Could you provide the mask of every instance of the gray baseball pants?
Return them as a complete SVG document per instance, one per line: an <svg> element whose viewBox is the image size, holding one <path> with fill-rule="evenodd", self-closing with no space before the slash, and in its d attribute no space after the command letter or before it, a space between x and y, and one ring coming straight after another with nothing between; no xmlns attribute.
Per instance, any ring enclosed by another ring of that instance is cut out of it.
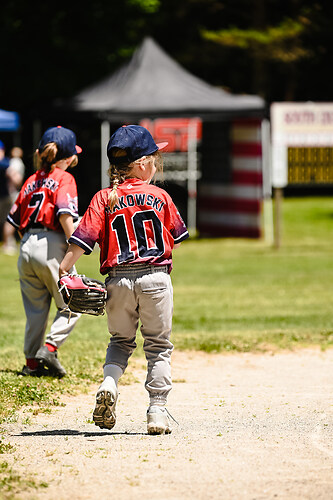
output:
<svg viewBox="0 0 333 500"><path fill-rule="evenodd" d="M54 298L58 310L45 341L57 348L61 346L71 332L81 314L71 313L69 320L69 313L61 310L66 307L61 295L58 290L59 266L68 248L64 234L53 231L46 231L42 229L33 229L25 233L21 241L20 254L18 261L18 267L22 298L26 316L26 322L24 346L24 353L27 358L34 358L37 351L43 344L47 326L52 297ZM75 273L75 267L70 271Z"/></svg>
<svg viewBox="0 0 333 500"><path fill-rule="evenodd" d="M159 402L164 404L172 387L170 359L173 348L170 338L172 326L173 302L173 290L170 276L167 272L166 266L161 267L142 264L114 267L106 280L108 295L106 310L108 317L108 328L111 335L111 339L107 349L105 364L114 364L119 366L125 371L129 358L136 347L136 334L140 318L141 324L141 331L144 342L143 347L147 362L147 375L145 383L145 387L149 394L151 402Z"/></svg>

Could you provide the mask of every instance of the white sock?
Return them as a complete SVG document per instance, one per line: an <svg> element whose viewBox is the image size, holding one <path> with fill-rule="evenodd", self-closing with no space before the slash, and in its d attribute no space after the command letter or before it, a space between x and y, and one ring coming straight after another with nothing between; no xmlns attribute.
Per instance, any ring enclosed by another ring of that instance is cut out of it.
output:
<svg viewBox="0 0 333 500"><path fill-rule="evenodd" d="M117 387L119 379L123 373L123 369L119 366L114 364L108 364L106 365L105 365L103 370L104 374L104 379L105 381L106 377L111 377L114 381Z"/></svg>
<svg viewBox="0 0 333 500"><path fill-rule="evenodd" d="M150 406L152 406L156 407L157 406L162 408L166 406L166 400L164 399L150 399Z"/></svg>

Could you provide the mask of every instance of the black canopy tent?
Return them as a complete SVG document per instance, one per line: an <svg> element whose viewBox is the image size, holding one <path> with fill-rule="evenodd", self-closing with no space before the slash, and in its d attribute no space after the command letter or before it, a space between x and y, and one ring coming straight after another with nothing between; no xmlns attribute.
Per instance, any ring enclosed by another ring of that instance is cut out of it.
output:
<svg viewBox="0 0 333 500"><path fill-rule="evenodd" d="M129 62L101 81L81 91L66 103L66 107L82 114L91 114L101 120L101 149L103 153L110 134L110 124L137 123L143 118L180 117L199 117L204 121L224 121L239 117L252 117L263 118L265 111L265 102L261 97L248 95L234 95L211 85L191 74L174 60L150 37L146 37L137 49ZM102 162L102 186L106 185L107 160L106 155L102 153L101 158Z"/></svg>
<svg viewBox="0 0 333 500"><path fill-rule="evenodd" d="M138 48L129 62L109 76L98 83L91 86L77 94L68 104L78 111L89 111L110 122L129 122L148 117L174 116L199 116L204 120L219 120L238 115L245 116L262 116L265 108L265 101L258 96L242 95L233 95L221 89L212 86L188 72L175 61L152 39L147 37Z"/></svg>
<svg viewBox="0 0 333 500"><path fill-rule="evenodd" d="M127 63L103 80L84 89L68 101L57 103L58 115L63 119L70 116L68 125L77 123L81 127L87 126L85 137L91 136L92 123L98 122L100 127L99 148L96 135L94 141L94 148L89 147L89 160L87 142L82 143L86 152L80 160L78 176L79 184L84 173L89 176L89 183L85 182L79 188L81 209L85 208L96 188L108 186L108 163L106 153L106 145L113 130L124 123L139 123L144 119L152 120L164 118L201 118L203 126L202 149L209 150L206 160L202 162L202 169L208 171L211 164L216 171L227 170L225 159L229 162L229 172L231 172L230 148L231 144L229 137L232 124L237 120L251 119L259 123L266 115L265 101L260 96L246 95L235 95L213 86L191 74L175 61L152 39L147 36ZM220 151L211 153L215 145L210 140L215 135ZM225 182L222 178L211 178L208 183ZM96 170L97 160L101 164L100 179ZM186 204L184 210L186 220Z"/></svg>

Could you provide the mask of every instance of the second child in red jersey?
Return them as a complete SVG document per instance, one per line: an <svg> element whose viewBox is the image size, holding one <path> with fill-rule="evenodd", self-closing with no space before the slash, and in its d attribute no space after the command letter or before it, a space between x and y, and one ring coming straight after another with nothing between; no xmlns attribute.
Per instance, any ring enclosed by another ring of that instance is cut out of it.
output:
<svg viewBox="0 0 333 500"><path fill-rule="evenodd" d="M14 226L22 237L18 262L21 292L26 316L26 323L24 347L26 363L20 375L36 376L47 375L62 377L67 373L57 358L57 350L67 338L81 315L64 311L66 306L57 287L59 267L68 247L67 242L74 229L74 223L78 218L77 188L75 178L66 170L78 164L78 155L82 150L76 143L76 137L73 131L63 127L53 127L44 132L35 155L38 170L26 180L7 218L8 222ZM43 344L52 297L58 309L50 330Z"/></svg>
<svg viewBox="0 0 333 500"><path fill-rule="evenodd" d="M108 294L106 309L111 337L107 350L104 368L104 380L97 392L93 418L96 425L102 428L112 429L116 421L115 408L118 396L117 383L127 366L129 358L136 347L136 333L140 319L147 366L146 389L149 395L149 404L147 412L147 430L149 434L171 433L171 422L166 407L167 397L172 387L170 362L173 346L170 341L173 307L173 292L170 274L172 267L172 250L189 236L185 225L171 198L166 191L150 183L156 171L164 168L160 151L168 143L156 144L148 130L135 124L119 128L111 137L107 147L107 152L110 163L110 188L99 191L93 198L78 227L69 239L70 245L59 270L60 277L66 274L83 253L89 254L97 242L100 247L100 273L105 275Z"/></svg>

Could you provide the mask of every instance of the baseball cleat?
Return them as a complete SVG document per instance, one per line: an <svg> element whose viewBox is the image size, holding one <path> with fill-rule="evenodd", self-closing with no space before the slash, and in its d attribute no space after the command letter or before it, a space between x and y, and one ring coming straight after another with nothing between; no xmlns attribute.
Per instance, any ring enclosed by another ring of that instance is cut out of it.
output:
<svg viewBox="0 0 333 500"><path fill-rule="evenodd" d="M165 407L151 405L147 411L147 430L148 434L152 435L165 434L170 434L172 431L170 419L170 415Z"/></svg>
<svg viewBox="0 0 333 500"><path fill-rule="evenodd" d="M53 352L50 352L47 347L48 346L43 345L36 353L35 357L40 363L45 365L48 368L50 376L61 378L66 375L66 371L59 361L57 357L57 351Z"/></svg>
<svg viewBox="0 0 333 500"><path fill-rule="evenodd" d="M96 426L98 426L101 428L112 429L116 422L116 417L115 408L118 396L118 392L115 383L111 377L106 377L106 378L100 387L96 395L96 403L95 408L93 412L93 420Z"/></svg>
<svg viewBox="0 0 333 500"><path fill-rule="evenodd" d="M17 373L17 375L22 376L29 376L36 377L47 376L48 374L47 369L46 371L42 365L40 365L36 368L38 369L31 369L26 365L24 365L21 371Z"/></svg>

